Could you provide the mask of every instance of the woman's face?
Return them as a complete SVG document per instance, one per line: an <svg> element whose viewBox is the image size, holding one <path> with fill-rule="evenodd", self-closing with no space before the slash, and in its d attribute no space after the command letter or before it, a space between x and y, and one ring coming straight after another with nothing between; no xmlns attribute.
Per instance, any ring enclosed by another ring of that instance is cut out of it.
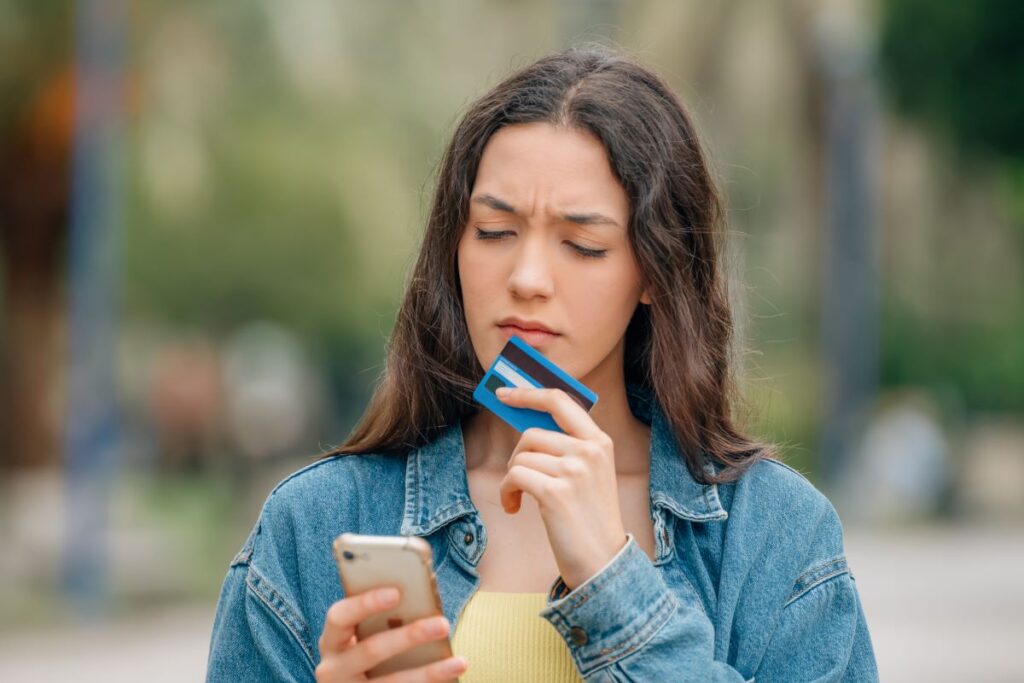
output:
<svg viewBox="0 0 1024 683"><path fill-rule="evenodd" d="M623 336L638 302L648 303L626 231L629 214L628 196L614 176L601 141L588 132L558 128L544 122L504 126L490 138L483 153L471 195L469 219L458 244L458 266L467 323L474 349L482 366L487 369L512 334L517 334L571 374L596 389L622 376ZM555 334L533 333L502 323L511 316L525 324L540 323Z"/></svg>

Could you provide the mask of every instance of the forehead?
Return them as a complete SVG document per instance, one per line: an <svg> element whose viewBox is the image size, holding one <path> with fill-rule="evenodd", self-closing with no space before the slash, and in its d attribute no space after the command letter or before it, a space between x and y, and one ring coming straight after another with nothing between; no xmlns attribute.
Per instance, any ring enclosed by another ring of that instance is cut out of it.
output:
<svg viewBox="0 0 1024 683"><path fill-rule="evenodd" d="M534 202L548 203L558 208L591 210L611 213L622 220L628 212L628 199L624 190L614 175L604 146L596 136L586 131L556 127L546 123L506 125L490 137L482 155L473 189L474 194L485 192L501 196L528 210Z"/></svg>

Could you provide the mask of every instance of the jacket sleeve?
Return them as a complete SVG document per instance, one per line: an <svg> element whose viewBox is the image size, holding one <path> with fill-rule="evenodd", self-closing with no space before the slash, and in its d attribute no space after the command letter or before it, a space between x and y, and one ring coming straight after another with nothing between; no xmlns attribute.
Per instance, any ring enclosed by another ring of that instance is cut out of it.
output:
<svg viewBox="0 0 1024 683"><path fill-rule="evenodd" d="M550 622L562 636L584 681L588 683L609 683L623 681L728 681L742 682L749 679L733 668L713 659L714 635L712 624L702 611L682 605L637 543L633 534L627 532L628 542L600 571L569 592L561 578L557 579L549 597L548 605L540 614Z"/></svg>
<svg viewBox="0 0 1024 683"><path fill-rule="evenodd" d="M253 540L260 530L258 524L245 546L232 562L224 581L217 606L211 638L206 680L210 682L231 681L314 681L315 654L312 650L309 631L298 612L284 593L278 590L250 564Z"/></svg>
<svg viewBox="0 0 1024 683"><path fill-rule="evenodd" d="M580 674L587 683L627 681L860 681L878 680L862 610L848 571L809 585L807 591L793 598L767 628L773 633L768 650L757 671L742 671L714 658L715 635L713 625L701 608L681 603L630 533L628 543L602 570L569 592L560 578L554 583L547 606L540 614L556 628L568 646Z"/></svg>
<svg viewBox="0 0 1024 683"><path fill-rule="evenodd" d="M878 681L878 676L873 649L855 582L846 565L845 558L840 557L815 570L815 585L794 595L785 607L756 673L757 681Z"/></svg>

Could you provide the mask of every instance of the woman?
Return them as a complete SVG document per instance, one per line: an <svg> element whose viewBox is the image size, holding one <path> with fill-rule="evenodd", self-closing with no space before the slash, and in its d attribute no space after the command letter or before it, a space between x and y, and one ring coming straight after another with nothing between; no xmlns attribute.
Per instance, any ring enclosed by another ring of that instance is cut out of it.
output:
<svg viewBox="0 0 1024 683"><path fill-rule="evenodd" d="M771 457L769 448L742 435L731 420L731 316L722 268L723 207L690 119L666 83L634 61L605 48L584 48L551 55L515 73L470 107L445 152L425 237L388 346L386 369L362 421L339 449L287 478L271 493L255 527L228 571L219 601L209 660L209 679L360 680L373 665L420 642L452 635L455 658L380 679L393 682L451 680L721 681L877 680L873 651L855 584L845 559L841 523L831 503L802 476ZM417 622L356 642L354 625L387 605L381 591L344 598L330 549L333 538L343 532L421 536L431 544L445 616ZM472 401L472 390L511 335L516 333L600 396L589 414L558 389L514 389L502 401L551 413L563 432L531 429L520 434Z"/></svg>

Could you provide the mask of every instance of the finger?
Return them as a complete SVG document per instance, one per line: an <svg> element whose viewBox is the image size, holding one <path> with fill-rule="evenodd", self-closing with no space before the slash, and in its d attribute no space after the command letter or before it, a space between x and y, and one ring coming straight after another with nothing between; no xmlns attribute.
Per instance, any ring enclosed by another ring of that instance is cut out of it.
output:
<svg viewBox="0 0 1024 683"><path fill-rule="evenodd" d="M344 673L350 675L363 674L378 664L420 644L446 637L449 631L448 620L442 615L435 615L414 621L401 627L381 632L357 643L356 646L345 652Z"/></svg>
<svg viewBox="0 0 1024 683"><path fill-rule="evenodd" d="M529 408L549 413L558 425L565 433L582 438L592 438L603 433L597 426L586 410L563 390L550 388L505 387L497 390L496 394L505 404L516 407Z"/></svg>
<svg viewBox="0 0 1024 683"><path fill-rule="evenodd" d="M321 657L337 652L347 647L354 636L357 624L376 613L386 610L398 603L401 591L396 587L385 587L344 598L332 604L326 613L324 629L319 640ZM382 601L383 593L388 589L396 591L390 602Z"/></svg>
<svg viewBox="0 0 1024 683"><path fill-rule="evenodd" d="M453 657L419 667L398 672L379 678L372 679L377 683L414 683L452 681L468 669L468 663L465 657L453 656Z"/></svg>
<svg viewBox="0 0 1024 683"><path fill-rule="evenodd" d="M342 672L344 661L341 654L333 654L326 657L322 657L320 661L316 666L314 670L314 676L317 683L336 683L342 681L348 681L352 678L345 676Z"/></svg>
<svg viewBox="0 0 1024 683"><path fill-rule="evenodd" d="M523 431L509 461L520 451L534 451L556 455L563 455L570 452L577 448L581 440L568 434L537 427L531 427Z"/></svg>
<svg viewBox="0 0 1024 683"><path fill-rule="evenodd" d="M547 453L532 451L522 451L515 454L508 461L508 470L517 465L525 466L553 477L560 476L563 472L563 460L562 456Z"/></svg>
<svg viewBox="0 0 1024 683"><path fill-rule="evenodd" d="M518 511L521 497L520 491L530 494L540 504L550 503L549 499L552 485L557 483L559 479L521 465L514 465L506 474L499 489L502 507L511 512Z"/></svg>

